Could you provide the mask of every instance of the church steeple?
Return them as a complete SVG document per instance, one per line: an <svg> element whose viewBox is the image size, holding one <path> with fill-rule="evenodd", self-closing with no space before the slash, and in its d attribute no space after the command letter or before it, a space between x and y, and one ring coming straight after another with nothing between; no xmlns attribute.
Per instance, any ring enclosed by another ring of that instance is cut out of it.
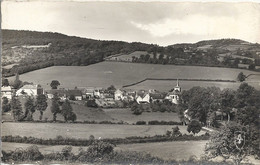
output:
<svg viewBox="0 0 260 165"><path fill-rule="evenodd" d="M174 91L182 92L181 91L181 87L179 86L179 82L177 78L177 84L175 88L174 87Z"/></svg>
<svg viewBox="0 0 260 165"><path fill-rule="evenodd" d="M175 87L179 87L179 82L177 78L177 86Z"/></svg>

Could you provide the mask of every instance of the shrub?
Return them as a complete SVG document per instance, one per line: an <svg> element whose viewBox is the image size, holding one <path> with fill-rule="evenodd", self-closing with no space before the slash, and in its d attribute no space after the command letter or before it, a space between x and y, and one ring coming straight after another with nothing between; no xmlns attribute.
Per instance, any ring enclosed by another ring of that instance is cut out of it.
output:
<svg viewBox="0 0 260 165"><path fill-rule="evenodd" d="M138 121L137 120L136 125L146 125L146 121Z"/></svg>
<svg viewBox="0 0 260 165"><path fill-rule="evenodd" d="M92 107L97 108L98 106L96 102L94 101L96 100L88 100L86 104L87 107Z"/></svg>
<svg viewBox="0 0 260 165"><path fill-rule="evenodd" d="M200 122L196 120L192 120L188 125L187 130L190 134L191 131L193 134L199 133L202 128L202 126Z"/></svg>

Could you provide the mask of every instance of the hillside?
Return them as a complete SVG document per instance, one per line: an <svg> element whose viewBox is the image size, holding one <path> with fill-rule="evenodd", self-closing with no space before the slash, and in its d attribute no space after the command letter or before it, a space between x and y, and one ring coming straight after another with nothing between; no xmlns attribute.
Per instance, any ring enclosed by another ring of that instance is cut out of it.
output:
<svg viewBox="0 0 260 165"><path fill-rule="evenodd" d="M7 30L2 30L2 64L3 68L2 73L5 77L13 76L17 72L20 74L39 69L52 66L59 66L63 65L70 66L84 66L100 62L105 60L116 61L122 61L140 63L167 64L188 65L216 66L225 67L232 67L236 68L242 65L244 67L254 70L256 65L260 65L260 61L259 57L260 53L260 44L252 44L245 41L234 39L227 39L202 41L192 44L177 44L165 47L161 47L157 45L140 43L138 42L129 43L120 41L103 41L64 35L59 33L27 31Z"/></svg>
<svg viewBox="0 0 260 165"><path fill-rule="evenodd" d="M3 47L2 60L2 65L8 67L3 67L3 76L12 76L17 72L22 73L47 67L57 65L77 65L75 66L87 65L103 61L104 58L111 55L121 53L130 53L137 50L146 50L153 45L151 45L140 43L130 43L118 41L102 41L70 36L63 35L63 34L47 32L21 31L9 30L2 30L2 43Z"/></svg>

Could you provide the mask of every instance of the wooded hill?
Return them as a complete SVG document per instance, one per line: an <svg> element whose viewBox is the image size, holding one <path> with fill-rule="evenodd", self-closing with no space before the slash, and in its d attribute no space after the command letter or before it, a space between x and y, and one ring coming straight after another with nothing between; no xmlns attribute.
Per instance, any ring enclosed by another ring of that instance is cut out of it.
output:
<svg viewBox="0 0 260 165"><path fill-rule="evenodd" d="M132 61L133 62L163 64L196 65L213 66L236 67L237 60L234 65L234 58L227 53L235 54L256 59L256 62L246 61L248 63L257 64L257 59L259 62L259 56L256 52L260 52L260 48L259 44L252 44L241 40L229 39L203 41L193 44L179 44L163 47L152 44L146 44L138 42L129 43L120 41L103 41L64 35L59 33L27 31L9 30L2 30L2 66L4 66L2 72L3 76L11 76L18 72L20 74L47 67L57 65L66 65L85 66L103 61L106 57L117 54L129 54L136 51L144 51L150 54L155 54L154 58L146 58L149 57L144 55L139 58ZM227 54L227 59L224 63L218 60L218 53ZM162 56L157 57L158 54Z"/></svg>

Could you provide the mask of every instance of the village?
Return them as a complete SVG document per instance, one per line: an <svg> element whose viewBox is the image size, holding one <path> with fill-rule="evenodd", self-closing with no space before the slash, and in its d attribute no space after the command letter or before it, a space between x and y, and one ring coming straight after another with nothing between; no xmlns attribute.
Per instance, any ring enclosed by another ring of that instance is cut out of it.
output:
<svg viewBox="0 0 260 165"><path fill-rule="evenodd" d="M175 87L167 93L158 91L153 89L147 90L138 90L138 91L130 89L117 89L112 85L106 89L99 87L76 87L73 89L69 89L63 88L46 90L39 84L27 84L18 89L15 89L11 86L1 86L1 95L3 99L5 97L10 100L14 97L32 97L36 98L39 95L45 95L48 99L52 99L54 96L54 94L57 94L60 100L63 101L67 100L74 101L83 101L94 100L98 107L104 108L108 108L115 107L123 102L135 102L139 104L147 104L157 102L163 102L166 100L174 104L178 104L179 100L179 95L181 92L181 88L179 85L178 79ZM55 83L57 80L54 80Z"/></svg>

